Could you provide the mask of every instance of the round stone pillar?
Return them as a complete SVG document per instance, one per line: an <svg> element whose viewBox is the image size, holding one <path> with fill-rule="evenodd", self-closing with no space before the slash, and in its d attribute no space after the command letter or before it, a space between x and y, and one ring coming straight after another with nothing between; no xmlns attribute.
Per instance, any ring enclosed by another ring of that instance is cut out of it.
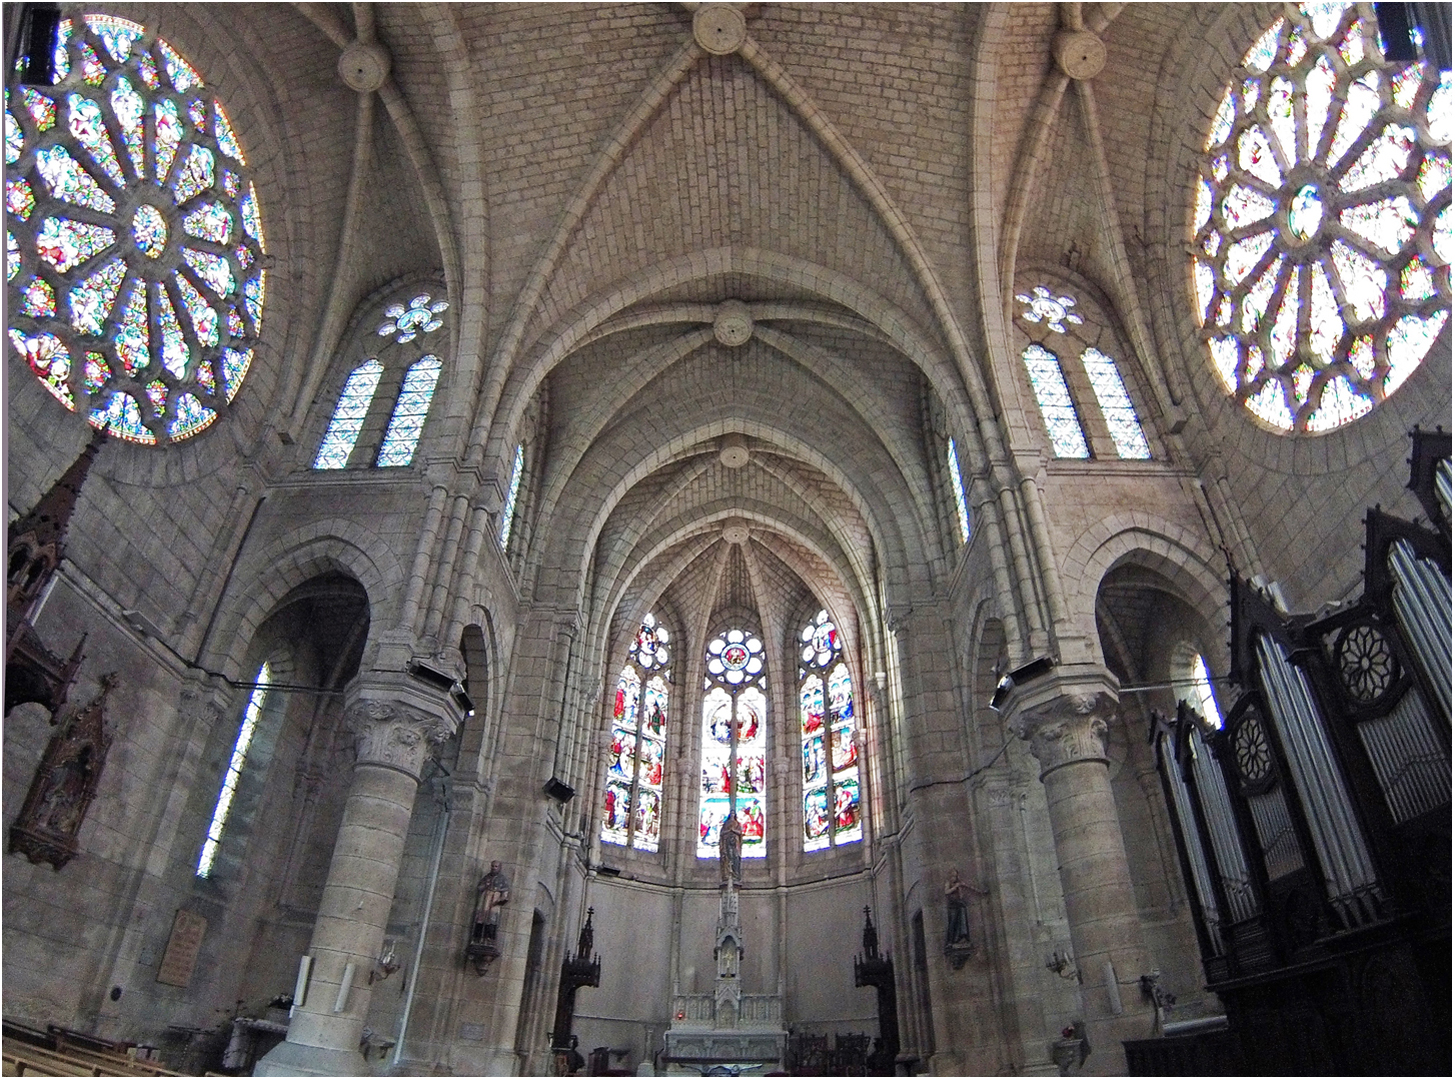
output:
<svg viewBox="0 0 1455 1080"><path fill-rule="evenodd" d="M254 1075L367 1075L372 1072L359 1050L371 996L370 974L380 953L397 882L403 850L422 768L434 745L452 736L460 720L460 706L448 696L413 686L364 686L351 689L344 721L357 738L357 758L309 948L313 963L303 1003L294 1010L285 1041L259 1061Z"/></svg>
<svg viewBox="0 0 1455 1080"><path fill-rule="evenodd" d="M1103 1075L1126 1074L1127 1067L1121 1041L1151 1036L1151 1009L1141 995L1138 978L1148 970L1143 935L1112 789L1106 747L1107 722L1115 714L1116 700L1108 688L1070 686L1052 679L1050 684L1022 697L1011 721L1012 731L1029 741L1041 771L1080 988L1090 1055L1078 1072Z"/></svg>

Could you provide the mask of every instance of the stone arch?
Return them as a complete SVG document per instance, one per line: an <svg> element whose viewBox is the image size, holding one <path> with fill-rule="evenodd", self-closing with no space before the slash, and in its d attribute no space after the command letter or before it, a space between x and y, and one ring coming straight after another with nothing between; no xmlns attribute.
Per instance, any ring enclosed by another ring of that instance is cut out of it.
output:
<svg viewBox="0 0 1455 1080"><path fill-rule="evenodd" d="M280 538L254 555L240 560L227 597L222 601L219 616L198 663L231 678L242 678L242 664L250 639L288 592L320 573L334 571L352 577L364 588L370 607L369 639L365 652L366 659L382 630L388 626L388 615L402 595L406 578L402 564L380 537L356 523L344 520L326 520L312 523Z"/></svg>
<svg viewBox="0 0 1455 1080"><path fill-rule="evenodd" d="M1223 576L1216 571L1217 559L1207 542L1199 533L1139 510L1111 515L1085 529L1062 559L1060 573L1069 586L1066 593L1067 617L1071 629L1090 643L1098 642L1094 608L1102 581L1114 567L1127 563L1135 563L1167 579L1169 591L1202 616L1210 627L1227 618L1228 588Z"/></svg>

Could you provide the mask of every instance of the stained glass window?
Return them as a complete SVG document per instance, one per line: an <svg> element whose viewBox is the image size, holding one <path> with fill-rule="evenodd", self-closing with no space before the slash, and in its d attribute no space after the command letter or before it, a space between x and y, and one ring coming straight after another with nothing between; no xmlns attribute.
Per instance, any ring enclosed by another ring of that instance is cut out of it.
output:
<svg viewBox="0 0 1455 1080"><path fill-rule="evenodd" d="M839 632L824 609L800 631L799 708L802 760L804 824L803 849L807 852L862 840L861 796L854 698L849 668L843 659Z"/></svg>
<svg viewBox="0 0 1455 1080"><path fill-rule="evenodd" d="M766 798L767 687L762 639L738 627L714 637L706 647L702 730L701 785L697 854L701 858L716 857L721 826L733 813L742 829L742 857L749 858L766 856L767 803Z"/></svg>
<svg viewBox="0 0 1455 1080"><path fill-rule="evenodd" d="M1225 390L1268 425L1283 431L1316 433L1333 430L1368 413L1416 370L1450 317L1449 118L1455 111L1450 74L1425 63L1387 64L1379 50L1375 19L1351 3L1305 3L1272 23L1243 59L1243 78L1228 87L1207 136L1203 169L1195 188L1192 283L1198 321Z"/></svg>
<svg viewBox="0 0 1455 1080"><path fill-rule="evenodd" d="M518 500L524 462L524 444L518 444L515 451L511 479L502 513L502 520L500 532L500 545L503 551L507 549Z"/></svg>
<svg viewBox="0 0 1455 1080"><path fill-rule="evenodd" d="M256 684L249 698L209 826L196 871L198 877L208 877L212 869L251 744L267 698L271 675L270 664L264 663L256 676Z"/></svg>
<svg viewBox="0 0 1455 1080"><path fill-rule="evenodd" d="M340 469L345 467L358 437L383 371L383 365L376 359L370 359L351 373L340 395L332 418L318 451L313 465L314 469Z"/></svg>
<svg viewBox="0 0 1455 1080"><path fill-rule="evenodd" d="M668 631L649 613L644 619L628 651L628 659L618 679L612 715L601 833L601 840L651 852L658 851L661 827L666 738L669 716L670 645Z"/></svg>
<svg viewBox="0 0 1455 1080"><path fill-rule="evenodd" d="M1085 459L1091 456L1059 361L1055 354L1038 344L1030 344L1023 353L1023 358L1031 384L1050 438L1054 455L1059 458Z"/></svg>
<svg viewBox="0 0 1455 1080"><path fill-rule="evenodd" d="M30 359L24 342L57 341L69 356L99 355L88 379L78 363L60 380L53 367L31 369L66 407L84 412L91 424L132 442L157 446L191 437L211 425L241 389L260 332L265 288L263 224L243 149L221 102L209 95L199 73L167 43L129 19L93 14L63 18L57 35L55 87L11 87L5 91L8 328L15 347Z"/></svg>
<svg viewBox="0 0 1455 1080"><path fill-rule="evenodd" d="M955 442L948 438L947 461L955 502L955 506L962 544L968 543L970 536L970 517Z"/></svg>
<svg viewBox="0 0 1455 1080"><path fill-rule="evenodd" d="M1082 362L1120 458L1129 459L1147 459L1151 457L1150 449L1121 376L1113 359L1095 348L1088 348L1082 354Z"/></svg>
<svg viewBox="0 0 1455 1080"><path fill-rule="evenodd" d="M441 361L433 355L420 359L408 369L376 462L379 467L409 465L422 432L424 423L441 369Z"/></svg>

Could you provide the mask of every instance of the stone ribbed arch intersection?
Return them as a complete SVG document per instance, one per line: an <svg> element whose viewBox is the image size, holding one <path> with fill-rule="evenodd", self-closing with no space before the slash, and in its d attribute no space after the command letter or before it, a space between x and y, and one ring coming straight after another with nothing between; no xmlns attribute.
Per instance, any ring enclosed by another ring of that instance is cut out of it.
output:
<svg viewBox="0 0 1455 1080"><path fill-rule="evenodd" d="M738 392L732 400L685 415L666 399L635 425L616 424L579 460L537 531L544 545L532 555L526 582L538 579L542 568L560 568L576 585L561 581L559 588L579 589L590 576L592 556L614 510L635 486L672 463L696 455L716 452L716 440L734 432L762 441L772 451L803 463L841 491L869 530L886 587L897 594L908 589L938 548L919 526L919 512L894 461L877 438L850 447L842 439L811 443L802 432L781 425L782 389L758 387ZM656 424L650 445L639 444L633 433Z"/></svg>
<svg viewBox="0 0 1455 1080"><path fill-rule="evenodd" d="M954 427L964 433L964 448L978 469L984 460L971 398L945 348L868 283L809 260L763 247L725 246L673 257L580 303L532 343L510 373L488 435L489 460L507 463L514 449L513 436L537 388L550 372L578 349L609 329L629 326L656 297L736 274L750 279L770 290L777 288L814 297L826 306L820 315L802 309L801 319L842 326L845 317L862 319L866 330L891 346L919 368L945 406ZM609 392L624 401L628 388L646 382L641 371L632 371L622 385ZM782 316L777 303L752 304L769 316Z"/></svg>

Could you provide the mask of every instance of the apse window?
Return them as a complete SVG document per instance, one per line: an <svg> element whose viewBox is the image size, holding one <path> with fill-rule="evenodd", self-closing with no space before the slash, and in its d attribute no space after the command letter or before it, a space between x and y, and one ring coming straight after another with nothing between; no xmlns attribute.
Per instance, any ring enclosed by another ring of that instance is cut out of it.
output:
<svg viewBox="0 0 1455 1080"><path fill-rule="evenodd" d="M959 531L962 545L969 542L971 530L969 512L955 442L951 437L947 442L947 464L952 487Z"/></svg>
<svg viewBox="0 0 1455 1080"><path fill-rule="evenodd" d="M1196 315L1224 390L1265 424L1280 432L1315 433L1332 431L1367 414L1406 381L1424 359L1449 319L1452 230L1450 203L1451 74L1424 62L1391 64L1382 55L1375 18L1366 5L1305 2L1272 22L1244 56L1240 74L1227 85L1211 125L1194 191L1191 278Z"/></svg>
<svg viewBox="0 0 1455 1080"><path fill-rule="evenodd" d="M853 689L848 666L843 659L839 632L823 609L799 631L799 708L802 760L804 826L803 851L811 852L862 840L860 776Z"/></svg>
<svg viewBox="0 0 1455 1080"><path fill-rule="evenodd" d="M10 86L4 92L8 339L52 397L117 438L154 447L185 440L208 428L237 396L254 356L262 322L266 287L266 252L260 204L242 146L221 100L211 95L197 69L166 41L131 20L91 13L60 20L54 51L54 86Z"/></svg>
<svg viewBox="0 0 1455 1080"><path fill-rule="evenodd" d="M249 750L268 695L271 673L269 663L264 663L258 672L254 688L250 695L212 816L196 870L196 876L204 878L210 876L222 839L223 834L246 762Z"/></svg>
<svg viewBox="0 0 1455 1080"><path fill-rule="evenodd" d="M766 856L766 784L767 686L762 639L743 628L733 628L713 638L706 647L701 742L701 784L697 846L698 858L717 858L721 827L734 814L742 830L742 858L754 858Z"/></svg>
<svg viewBox="0 0 1455 1080"><path fill-rule="evenodd" d="M666 741L669 716L670 647L668 629L659 625L654 615L648 613L643 620L628 651L628 659L619 676L614 700L603 807L601 838L604 842L624 845L652 853L659 849Z"/></svg>

